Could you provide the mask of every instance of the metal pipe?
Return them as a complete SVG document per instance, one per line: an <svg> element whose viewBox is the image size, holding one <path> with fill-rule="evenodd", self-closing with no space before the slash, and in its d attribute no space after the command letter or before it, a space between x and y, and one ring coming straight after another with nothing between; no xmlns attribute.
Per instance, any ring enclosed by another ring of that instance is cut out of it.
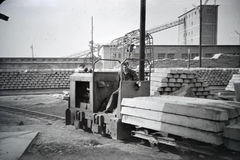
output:
<svg viewBox="0 0 240 160"><path fill-rule="evenodd" d="M146 0L141 0L140 15L140 49L139 54L140 52L139 59L142 60L140 59L145 59L145 27L146 11ZM143 81L144 79L144 63L145 63L144 61L140 61L139 64L139 79Z"/></svg>

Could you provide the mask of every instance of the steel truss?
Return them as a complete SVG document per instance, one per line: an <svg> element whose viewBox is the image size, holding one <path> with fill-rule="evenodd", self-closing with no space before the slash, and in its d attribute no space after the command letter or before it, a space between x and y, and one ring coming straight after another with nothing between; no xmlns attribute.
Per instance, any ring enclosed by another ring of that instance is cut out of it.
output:
<svg viewBox="0 0 240 160"><path fill-rule="evenodd" d="M129 54L132 54L127 51L127 48L131 46L131 45L135 45L135 46L139 45L140 41L140 29L136 29L138 30L134 30L128 33L123 36L113 40L110 44L110 58L113 59L117 59L122 60L126 58L137 58L135 57L130 57ZM148 59L151 63L153 60L153 38L150 33L146 33L145 38L145 59ZM117 56L120 54L122 56Z"/></svg>

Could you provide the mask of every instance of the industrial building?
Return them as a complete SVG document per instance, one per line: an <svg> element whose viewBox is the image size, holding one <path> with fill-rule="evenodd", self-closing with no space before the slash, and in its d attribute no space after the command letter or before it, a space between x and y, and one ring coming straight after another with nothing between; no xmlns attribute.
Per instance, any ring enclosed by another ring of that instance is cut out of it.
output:
<svg viewBox="0 0 240 160"><path fill-rule="evenodd" d="M198 45L199 43L199 38L200 18L200 14L199 16L200 11L199 8L195 8L183 14L178 17L179 19L183 18L185 19L184 23L178 25L178 44L181 45ZM218 5L203 5L202 8L202 44L205 45L216 45L217 43L217 33L218 13Z"/></svg>
<svg viewBox="0 0 240 160"><path fill-rule="evenodd" d="M152 50L150 55L147 49L150 48L146 43L146 59L152 60L161 59L186 59L190 56L191 60L199 55L199 41L200 15L199 6L192 9L179 16L177 21L162 25L146 31L147 34L151 34L173 27L178 26L178 45L153 45ZM219 53L236 55L240 54L240 45L217 45L217 33L218 13L218 9L219 5L213 5L202 5L202 48L201 46L202 53L202 57L207 58L211 58L215 54ZM103 45L100 49L98 53L102 59L117 59L121 61L126 58L139 58L139 46L135 43L134 49L130 53L128 46L114 48L110 45ZM123 41L124 37L120 37L119 40ZM125 37L129 35L129 32ZM134 36L133 39L137 39Z"/></svg>
<svg viewBox="0 0 240 160"><path fill-rule="evenodd" d="M199 56L199 46L197 45L154 45L153 48L154 48L153 55L153 59L163 59L167 58L172 59L186 59L188 58L188 54L190 54L190 58L192 59L198 56ZM238 45L203 45L202 48L202 56L206 58L211 58L215 54L219 53L237 55L240 53L240 46ZM135 48L131 53L124 51L122 50L124 49L118 50L118 52L114 54L111 54L109 45L103 45L99 51L99 55L104 59L117 59L121 61L125 58L138 58L139 56L139 46L136 46L136 50Z"/></svg>

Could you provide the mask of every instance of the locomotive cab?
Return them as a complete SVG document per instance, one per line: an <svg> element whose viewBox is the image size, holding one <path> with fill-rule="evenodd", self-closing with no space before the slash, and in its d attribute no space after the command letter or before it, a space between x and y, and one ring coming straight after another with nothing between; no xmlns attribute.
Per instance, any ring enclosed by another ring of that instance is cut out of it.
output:
<svg viewBox="0 0 240 160"><path fill-rule="evenodd" d="M131 98L141 96L150 96L150 81L143 81L139 82L133 81L121 81L121 78L119 76L119 72L115 71L95 71L95 70L91 73L75 73L70 76L70 95L69 106L66 112L66 125L73 125L78 128L94 132L106 136L110 136L114 139L124 139L130 137L131 135L132 126L130 126L121 122L121 102L122 98ZM117 105L112 113L103 113L104 108L105 109L107 101L113 92L117 90L119 88L118 100Z"/></svg>

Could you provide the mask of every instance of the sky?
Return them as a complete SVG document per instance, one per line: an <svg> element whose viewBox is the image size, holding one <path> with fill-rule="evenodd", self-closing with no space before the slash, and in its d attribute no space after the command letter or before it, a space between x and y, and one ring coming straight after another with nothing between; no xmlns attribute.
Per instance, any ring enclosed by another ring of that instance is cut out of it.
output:
<svg viewBox="0 0 240 160"><path fill-rule="evenodd" d="M89 43L92 37L92 18L93 20L93 41L97 44L108 44L114 39L120 37L133 30L140 28L140 0L6 0L0 6L0 13L7 15L9 18L8 22L0 19L0 57L65 57L89 49ZM193 5L198 6L201 0L146 0L146 30L175 20L186 11L193 9ZM240 44L239 36L235 31L240 32L240 0L216 0L216 4L219 5L218 12L218 45L236 45ZM178 45L178 27L174 27L157 33L152 34L154 45ZM214 4L214 0L209 0L207 4ZM202 0L203 4L206 1ZM33 45L33 51L31 48Z"/></svg>

